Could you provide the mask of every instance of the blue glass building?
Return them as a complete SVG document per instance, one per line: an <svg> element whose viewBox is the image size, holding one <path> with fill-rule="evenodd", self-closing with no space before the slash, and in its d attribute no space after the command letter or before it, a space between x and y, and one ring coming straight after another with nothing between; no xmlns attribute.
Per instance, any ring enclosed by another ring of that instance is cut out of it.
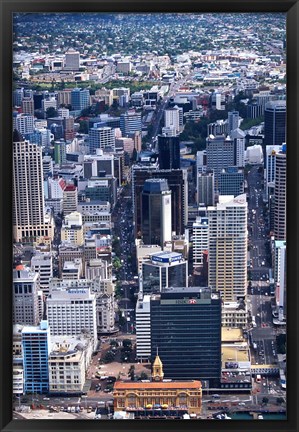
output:
<svg viewBox="0 0 299 432"><path fill-rule="evenodd" d="M49 389L49 381L48 358L50 351L50 328L47 321L41 321L40 326L25 326L22 331L22 348L24 372L24 389L25 393L48 393Z"/></svg>

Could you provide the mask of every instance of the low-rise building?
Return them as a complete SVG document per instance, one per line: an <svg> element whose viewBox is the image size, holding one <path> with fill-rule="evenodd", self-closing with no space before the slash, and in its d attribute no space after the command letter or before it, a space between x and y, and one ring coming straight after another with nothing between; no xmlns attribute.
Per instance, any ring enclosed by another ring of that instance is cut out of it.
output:
<svg viewBox="0 0 299 432"><path fill-rule="evenodd" d="M86 378L86 371L90 363L93 350L93 341L87 334L81 334L78 336L56 336L52 337L52 342L51 351L49 355L49 393L60 394L81 394L83 390Z"/></svg>

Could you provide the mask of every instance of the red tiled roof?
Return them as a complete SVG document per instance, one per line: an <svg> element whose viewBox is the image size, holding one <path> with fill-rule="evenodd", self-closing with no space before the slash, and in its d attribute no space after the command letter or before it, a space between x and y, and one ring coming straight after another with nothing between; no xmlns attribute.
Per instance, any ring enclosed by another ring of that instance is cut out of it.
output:
<svg viewBox="0 0 299 432"><path fill-rule="evenodd" d="M76 190L76 186L72 185L67 185L64 189L64 191L75 191Z"/></svg>
<svg viewBox="0 0 299 432"><path fill-rule="evenodd" d="M162 382L150 382L146 383L142 382L126 382L116 381L114 385L114 390L137 389L139 390L144 389L160 389L158 388L165 389L198 389L202 387L200 381L184 381L178 382L180 381Z"/></svg>

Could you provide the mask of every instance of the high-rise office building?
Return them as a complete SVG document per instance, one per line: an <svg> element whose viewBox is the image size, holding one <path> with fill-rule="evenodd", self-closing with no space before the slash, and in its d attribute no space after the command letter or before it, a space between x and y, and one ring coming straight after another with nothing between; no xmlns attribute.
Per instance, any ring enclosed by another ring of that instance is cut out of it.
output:
<svg viewBox="0 0 299 432"><path fill-rule="evenodd" d="M172 209L171 213L172 227L172 231L178 235L183 234L188 222L188 192L187 171L182 169L170 170L160 170L154 165L152 166L139 164L132 167L132 182L133 208L135 231L137 237L141 238L141 222L142 192L145 180L152 178L161 178L166 179L170 190L171 190L171 203Z"/></svg>
<svg viewBox="0 0 299 432"><path fill-rule="evenodd" d="M165 179L147 179L144 184L142 195L141 220L141 234L144 244L158 244L163 247L166 241L171 241L171 192Z"/></svg>
<svg viewBox="0 0 299 432"><path fill-rule="evenodd" d="M135 134L135 132L140 132L142 129L141 114L134 111L129 111L120 115L120 128L123 136L127 136L131 134Z"/></svg>
<svg viewBox="0 0 299 432"><path fill-rule="evenodd" d="M163 361L165 376L174 379L199 379L209 381L209 388L219 385L221 373L221 300L218 295L212 293L210 288L183 288L166 289L159 294L152 296L150 306L151 328L151 357L154 358L158 349Z"/></svg>
<svg viewBox="0 0 299 432"><path fill-rule="evenodd" d="M239 126L239 112L237 111L229 111L228 114L228 125L227 134L230 135L232 131L238 128Z"/></svg>
<svg viewBox="0 0 299 432"><path fill-rule="evenodd" d="M41 148L36 145L23 140L19 132L15 130L13 136L13 236L15 241L19 241L30 242L40 236L46 236L53 237L54 231L52 220L48 220L45 215L44 210L44 190L43 175L42 152Z"/></svg>
<svg viewBox="0 0 299 432"><path fill-rule="evenodd" d="M22 331L22 347L24 371L24 389L25 393L48 393L49 387L49 370L48 361L50 350L50 329L47 321L41 321L40 326L25 326Z"/></svg>
<svg viewBox="0 0 299 432"><path fill-rule="evenodd" d="M102 127L98 128L94 127L89 130L89 143L90 153L92 154L96 154L97 150L98 149L100 149L111 148L113 152L115 148L115 131L113 128L109 127Z"/></svg>
<svg viewBox="0 0 299 432"><path fill-rule="evenodd" d="M207 214L209 221L209 257L208 278L210 287L220 292L225 301L235 301L239 298L245 298L247 289L247 203L245 194L236 197L230 196L219 196L219 203L213 207L208 207Z"/></svg>
<svg viewBox="0 0 299 432"><path fill-rule="evenodd" d="M69 51L65 53L65 65L64 69L67 70L74 71L79 70L80 66L80 53L76 51L72 50L69 50Z"/></svg>
<svg viewBox="0 0 299 432"><path fill-rule="evenodd" d="M160 169L180 169L180 151L179 136L170 136L172 137L158 135L158 139L159 159L159 165Z"/></svg>
<svg viewBox="0 0 299 432"><path fill-rule="evenodd" d="M206 139L207 147L206 145L207 157L207 169L214 170L215 182L215 190L218 190L219 186L219 177L221 170L227 168L231 166L235 166L235 157L234 144L233 140L226 138L223 136L210 136Z"/></svg>
<svg viewBox="0 0 299 432"><path fill-rule="evenodd" d="M196 221L193 224L193 267L203 267L203 262L204 252L208 251L209 245L209 226L207 217L196 217Z"/></svg>
<svg viewBox="0 0 299 432"><path fill-rule="evenodd" d="M88 89L84 89L76 88L72 90L71 95L71 105L73 110L82 110L90 105L90 93Z"/></svg>
<svg viewBox="0 0 299 432"><path fill-rule="evenodd" d="M286 240L286 171L287 167L286 156L286 144L283 144L280 152L276 153L275 158L275 177L274 200L274 232L275 240Z"/></svg>
<svg viewBox="0 0 299 432"><path fill-rule="evenodd" d="M29 325L37 325L40 320L38 305L38 292L40 288L40 281L39 274L19 264L13 272L13 322L15 323Z"/></svg>
<svg viewBox="0 0 299 432"><path fill-rule="evenodd" d="M275 176L276 154L277 153L281 150L281 146L266 146L265 172L266 188L266 195L268 199L272 192L274 188Z"/></svg>
<svg viewBox="0 0 299 432"><path fill-rule="evenodd" d="M77 335L86 330L94 339L94 343L96 346L97 336L96 307L96 298L95 294L91 294L89 288L71 288L67 289L59 288L51 291L47 299L47 319L48 319L52 335Z"/></svg>
<svg viewBox="0 0 299 432"><path fill-rule="evenodd" d="M182 253L172 252L158 252L150 255L150 259L143 262L142 267L143 292L146 294L151 293L157 293L163 291L164 288L175 287L188 286L188 262L183 257Z"/></svg>
<svg viewBox="0 0 299 432"><path fill-rule="evenodd" d="M214 205L215 201L215 196L214 189L215 191L214 180L214 171L212 170L207 170L204 172L197 171L197 204L203 204L206 206L210 206Z"/></svg>
<svg viewBox="0 0 299 432"><path fill-rule="evenodd" d="M264 130L265 128L264 143L266 145L282 145L286 140L286 100L278 100L266 103L265 110L265 123Z"/></svg>
<svg viewBox="0 0 299 432"><path fill-rule="evenodd" d="M244 193L244 170L236 167L229 167L222 170L219 177L219 195L231 195L235 196L240 195Z"/></svg>

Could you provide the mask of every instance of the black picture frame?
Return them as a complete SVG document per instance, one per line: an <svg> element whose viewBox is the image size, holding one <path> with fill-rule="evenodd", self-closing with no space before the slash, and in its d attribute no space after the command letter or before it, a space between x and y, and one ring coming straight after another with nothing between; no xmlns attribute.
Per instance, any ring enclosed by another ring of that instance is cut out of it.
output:
<svg viewBox="0 0 299 432"><path fill-rule="evenodd" d="M253 431L299 431L298 410L298 369L299 365L298 352L298 312L299 308L298 295L298 271L299 267L298 256L298 182L299 178L298 173L299 159L298 155L299 137L298 131L299 117L298 105L299 97L298 73L299 65L299 5L297 0L223 0L185 1L169 0L144 2L136 0L125 1L113 0L108 1L90 0L84 3L82 0L20 1L0 0L1 20L1 74L0 87L1 103L0 130L1 134L0 149L0 236L1 242L0 273L1 277L0 294L1 319L0 348L0 431L65 431L69 430L88 431L96 430L109 431L133 431L158 429L178 431L199 429L203 431L218 430ZM288 145L287 168L287 279L288 292L287 305L288 310L287 325L288 366L287 413L287 421L239 421L221 422L205 420L185 422L181 421L158 421L152 422L128 421L103 421L99 422L84 420L73 421L45 420L12 420L12 264L12 132L11 112L12 65L12 12L104 12L112 12L287 12L287 139Z"/></svg>

